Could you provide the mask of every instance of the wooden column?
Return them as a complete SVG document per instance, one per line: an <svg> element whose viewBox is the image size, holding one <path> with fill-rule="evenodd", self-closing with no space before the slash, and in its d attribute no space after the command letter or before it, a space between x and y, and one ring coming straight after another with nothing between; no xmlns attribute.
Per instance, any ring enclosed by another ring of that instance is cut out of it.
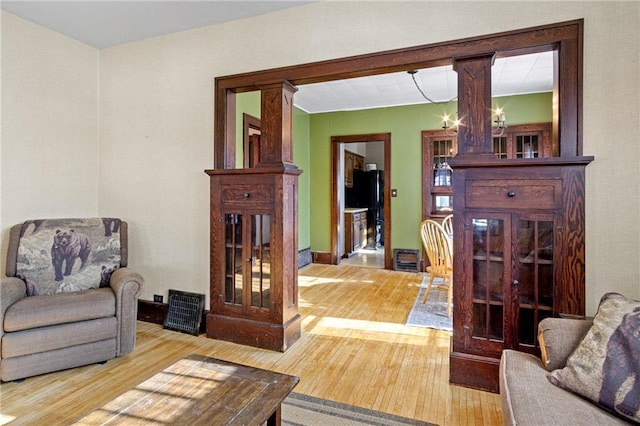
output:
<svg viewBox="0 0 640 426"><path fill-rule="evenodd" d="M454 59L453 69L458 73L458 117L461 122L458 128L458 154L462 155L469 154L486 154L495 157L493 153L491 120L492 116L491 103L491 69L493 62L494 54Z"/></svg>
<svg viewBox="0 0 640 426"><path fill-rule="evenodd" d="M297 168L293 163L293 143L292 134L293 112L293 95L298 89L286 80L281 82L261 87L261 127L260 160L256 167L270 167L279 166L285 169Z"/></svg>

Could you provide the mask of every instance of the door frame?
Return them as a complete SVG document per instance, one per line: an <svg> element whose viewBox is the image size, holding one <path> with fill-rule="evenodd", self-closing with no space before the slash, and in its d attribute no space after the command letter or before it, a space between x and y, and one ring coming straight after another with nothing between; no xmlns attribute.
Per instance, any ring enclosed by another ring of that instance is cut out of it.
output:
<svg viewBox="0 0 640 426"><path fill-rule="evenodd" d="M385 175L383 192L384 196L384 245L385 249L384 258L384 269L393 269L393 264L391 250L392 245L391 232L391 133L375 133L373 134L363 134L336 136L331 137L332 166L331 173L331 254L331 264L337 265L340 260L338 243L340 215L345 212L341 208L338 187L341 183L344 187L344 175L339 167L341 150L341 144L377 142L382 142L384 147L384 171Z"/></svg>

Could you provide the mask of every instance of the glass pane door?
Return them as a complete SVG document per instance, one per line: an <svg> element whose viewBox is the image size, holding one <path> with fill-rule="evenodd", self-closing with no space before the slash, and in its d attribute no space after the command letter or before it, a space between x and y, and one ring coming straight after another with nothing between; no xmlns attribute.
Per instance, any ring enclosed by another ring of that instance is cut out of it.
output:
<svg viewBox="0 0 640 426"><path fill-rule="evenodd" d="M505 283L508 272L506 266L510 261L508 252L510 246L504 218L488 217L473 217L470 221L472 244L472 280L471 284L472 296L472 324L471 335L476 344L492 342L502 342L505 337L504 328L505 302Z"/></svg>
<svg viewBox="0 0 640 426"><path fill-rule="evenodd" d="M251 239L252 254L251 265L251 305L255 307L270 309L271 305L271 283L270 279L271 253L271 215L251 215L251 221L253 225Z"/></svg>
<svg viewBox="0 0 640 426"><path fill-rule="evenodd" d="M225 233L224 237L225 245L225 273L224 277L225 293L224 299L226 303L238 305L242 305L243 273L243 243L242 239L243 235L243 215L239 214L227 214L224 216L225 224Z"/></svg>
<svg viewBox="0 0 640 426"><path fill-rule="evenodd" d="M518 301L519 305L518 328L518 337L520 345L527 345L534 348L537 344L537 325L543 319L552 315L554 284L553 266L555 253L554 234L554 224L552 216L538 215L540 216L522 217L514 223L517 228L518 274Z"/></svg>

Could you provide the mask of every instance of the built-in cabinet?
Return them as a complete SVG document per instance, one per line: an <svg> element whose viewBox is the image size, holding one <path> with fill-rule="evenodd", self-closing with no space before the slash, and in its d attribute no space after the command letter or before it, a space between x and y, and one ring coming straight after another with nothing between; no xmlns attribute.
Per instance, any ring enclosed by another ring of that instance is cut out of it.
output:
<svg viewBox="0 0 640 426"><path fill-rule="evenodd" d="M283 253L291 251L295 240L297 202L295 198L298 173L270 172L266 169L240 169L236 170L210 170L211 205L211 310L207 317L207 336L273 350L284 351L300 337L300 316L298 312L297 266L296 257L284 257Z"/></svg>
<svg viewBox="0 0 640 426"><path fill-rule="evenodd" d="M293 162L292 123L294 86L285 80L260 87L261 99L260 141L252 146L253 158L248 164L253 168L236 169L220 168L205 171L210 179L210 311L207 315L207 337L284 352L301 337L301 318L298 311L298 249L298 178L302 172ZM234 164L235 160L228 158L227 165Z"/></svg>
<svg viewBox="0 0 640 426"><path fill-rule="evenodd" d="M422 131L423 197L422 218L440 220L453 212L453 189L452 170L450 166L451 159L455 157L458 151L457 135L453 130ZM533 123L506 127L492 137L492 151L498 159L520 159L550 157L557 155L558 150L557 145L552 143L551 136L551 123Z"/></svg>
<svg viewBox="0 0 640 426"><path fill-rule="evenodd" d="M365 157L350 151L344 150L345 168L345 186L349 188L353 187L353 170L365 170Z"/></svg>
<svg viewBox="0 0 640 426"><path fill-rule="evenodd" d="M346 209L344 217L345 225L345 252L344 257L348 257L354 254L357 250L365 247L367 243L367 208L362 209Z"/></svg>
<svg viewBox="0 0 640 426"><path fill-rule="evenodd" d="M455 175L456 200L455 209L460 211L458 224L454 222L454 234L461 251L456 262L454 333L451 372L452 382L494 391L498 390L497 373L498 363L503 350L509 348L540 355L537 339L539 321L547 317L558 316L581 317L584 313L584 169L590 159L575 158L570 161L554 158L547 163L525 166L501 163L479 168L467 168L458 162Z"/></svg>

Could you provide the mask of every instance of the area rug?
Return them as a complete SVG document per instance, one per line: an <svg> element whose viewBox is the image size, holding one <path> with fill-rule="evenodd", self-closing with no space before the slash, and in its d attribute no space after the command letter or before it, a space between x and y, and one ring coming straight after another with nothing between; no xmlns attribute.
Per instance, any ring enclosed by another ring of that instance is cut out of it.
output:
<svg viewBox="0 0 640 426"><path fill-rule="evenodd" d="M376 411L295 393L291 393L282 404L282 425L307 426L340 426L377 425L381 426L404 425L412 425L435 426L434 424L392 415Z"/></svg>
<svg viewBox="0 0 640 426"><path fill-rule="evenodd" d="M426 304L422 302L427 288L429 277L425 276L421 284L421 287L405 324L409 326L426 327L441 330L452 331L452 317L447 317L447 293L442 291L437 290L432 287ZM434 278L434 284L438 284L441 278Z"/></svg>

